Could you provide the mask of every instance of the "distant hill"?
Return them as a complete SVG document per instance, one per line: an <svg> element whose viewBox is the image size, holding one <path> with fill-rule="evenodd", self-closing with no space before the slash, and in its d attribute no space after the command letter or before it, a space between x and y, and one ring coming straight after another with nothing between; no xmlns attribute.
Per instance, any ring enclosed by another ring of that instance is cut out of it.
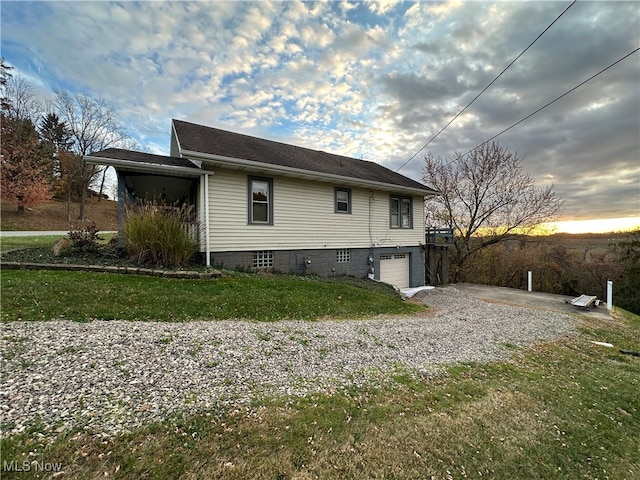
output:
<svg viewBox="0 0 640 480"><path fill-rule="evenodd" d="M56 200L28 209L22 214L18 214L16 205L12 203L3 201L1 205L1 229L6 231L15 230L40 230L59 231L68 230L70 226L67 202ZM117 230L117 201L102 199L99 203L97 198L87 198L85 206L85 215L87 220L95 222L99 230ZM71 202L70 209L71 224L80 224L78 219L79 203Z"/></svg>

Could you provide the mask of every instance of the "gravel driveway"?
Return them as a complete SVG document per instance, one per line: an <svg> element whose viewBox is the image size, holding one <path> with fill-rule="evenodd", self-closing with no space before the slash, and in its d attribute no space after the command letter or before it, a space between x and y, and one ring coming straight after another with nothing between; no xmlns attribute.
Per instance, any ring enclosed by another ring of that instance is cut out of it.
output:
<svg viewBox="0 0 640 480"><path fill-rule="evenodd" d="M117 433L163 418L172 413L189 412L204 408L232 408L245 405L262 395L296 395L376 381L401 368L429 375L451 362L492 360L507 357L510 345L527 345L538 340L555 338L574 329L579 319L573 315L534 309L486 303L452 287L421 292L418 297L431 307L425 315L410 318L390 317L350 321L285 321L274 323L227 321L172 323L105 321L78 323L66 321L6 323L2 325L0 398L4 435L22 432L37 423L47 435L75 427L106 433Z"/></svg>

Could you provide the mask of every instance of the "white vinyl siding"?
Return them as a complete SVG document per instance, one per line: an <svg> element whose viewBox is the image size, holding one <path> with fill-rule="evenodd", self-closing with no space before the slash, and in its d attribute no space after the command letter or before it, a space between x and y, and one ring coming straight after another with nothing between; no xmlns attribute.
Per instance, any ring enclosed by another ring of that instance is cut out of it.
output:
<svg viewBox="0 0 640 480"><path fill-rule="evenodd" d="M389 192L375 191L351 187L351 215L335 215L335 184L309 181L286 177L273 177L272 185L273 205L272 225L247 224L247 183L249 175L245 172L228 170L215 170L215 174L210 176L209 192L210 212L211 246L212 251L321 249L326 248L360 248L411 245L418 245L424 242L424 229L391 229L389 222ZM414 215L416 220L424 217L423 198L417 195L413 200Z"/></svg>

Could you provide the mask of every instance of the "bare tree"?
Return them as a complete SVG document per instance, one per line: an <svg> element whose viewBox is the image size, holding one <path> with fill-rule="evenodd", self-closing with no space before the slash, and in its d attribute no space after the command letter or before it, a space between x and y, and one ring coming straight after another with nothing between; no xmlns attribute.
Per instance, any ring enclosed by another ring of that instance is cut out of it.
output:
<svg viewBox="0 0 640 480"><path fill-rule="evenodd" d="M453 266L452 279L456 281L458 274L473 255L485 247L499 243L509 238L514 234L528 234L539 224L554 220L562 209L563 201L555 196L554 185L543 188L536 188L533 178L523 170L518 155L508 151L497 142L482 145L467 155L456 154L451 160L444 160L427 155L422 180L443 194L427 198L426 204L428 215L427 222L440 226L448 226L454 229L456 237L451 254Z"/></svg>
<svg viewBox="0 0 640 480"><path fill-rule="evenodd" d="M72 96L67 92L57 92L54 104L58 115L67 126L74 142L73 147L75 153L82 156L111 147L118 146L128 139L118 121L114 109L103 99L94 99L82 94ZM84 209L87 190L103 171L103 167L87 164L82 162L80 175L82 180L79 218L84 219Z"/></svg>
<svg viewBox="0 0 640 480"><path fill-rule="evenodd" d="M7 118L15 120L29 120L35 125L43 112L43 104L38 100L32 85L21 76L8 74L3 80L4 95L3 96L3 110ZM5 66L6 69L11 68Z"/></svg>

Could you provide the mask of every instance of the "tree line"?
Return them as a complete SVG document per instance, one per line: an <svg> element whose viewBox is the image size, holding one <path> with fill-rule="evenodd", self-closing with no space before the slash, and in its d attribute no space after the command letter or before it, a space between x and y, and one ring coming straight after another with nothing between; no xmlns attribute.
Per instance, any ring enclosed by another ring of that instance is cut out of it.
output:
<svg viewBox="0 0 640 480"><path fill-rule="evenodd" d="M563 200L556 196L553 184L540 188L523 168L519 156L494 141L483 145L466 154L456 154L447 160L426 155L422 180L441 193L426 199L427 226L452 228L455 238L447 249L452 283L467 282L526 289L528 271L534 272L534 290L567 295L591 294L605 300L607 280L614 280L614 304L640 315L640 230L630 233L626 238L593 252L581 251L574 246L581 241L576 237L569 242L561 242L554 236L538 236L541 225L556 220L563 208Z"/></svg>
<svg viewBox="0 0 640 480"><path fill-rule="evenodd" d="M90 187L100 184L98 199L102 198L107 167L85 164L82 156L111 147L134 148L136 143L127 136L119 123L114 110L105 100L92 98L83 94L72 95L66 91L58 91L53 99L43 103L37 98L33 86L20 76L12 74L12 68L1 59L0 69L1 105L1 138L2 165L0 181L3 200L16 203L19 212L23 212L26 206L34 206L54 198L66 200L68 204L69 222L72 215L70 209L71 201L80 203L78 218L84 219L85 200Z"/></svg>

